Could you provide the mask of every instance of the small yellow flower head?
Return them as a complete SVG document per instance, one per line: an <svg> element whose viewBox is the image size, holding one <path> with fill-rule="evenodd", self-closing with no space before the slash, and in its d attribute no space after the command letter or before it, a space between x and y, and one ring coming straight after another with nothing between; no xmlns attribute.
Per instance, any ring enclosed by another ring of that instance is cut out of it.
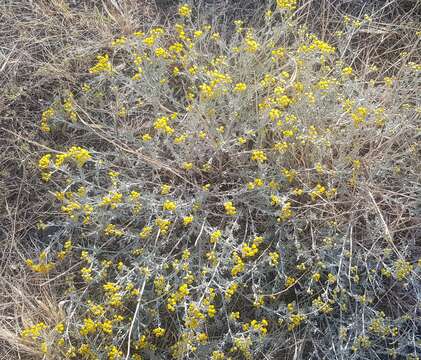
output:
<svg viewBox="0 0 421 360"><path fill-rule="evenodd" d="M182 168L185 170L187 170L187 171L192 169L193 167L193 163L189 162L185 162L182 164Z"/></svg>
<svg viewBox="0 0 421 360"><path fill-rule="evenodd" d="M48 346L46 342L44 341L43 341L40 346L40 349L42 353L47 354L48 352Z"/></svg>
<svg viewBox="0 0 421 360"><path fill-rule="evenodd" d="M241 28L243 26L244 22L241 20L234 20L234 23L237 28Z"/></svg>
<svg viewBox="0 0 421 360"><path fill-rule="evenodd" d="M352 67L346 67L342 69L342 74L345 76L349 76L353 74L353 70Z"/></svg>
<svg viewBox="0 0 421 360"><path fill-rule="evenodd" d="M279 9L284 10L295 10L296 6L297 0L277 0L277 5Z"/></svg>
<svg viewBox="0 0 421 360"><path fill-rule="evenodd" d="M108 224L105 229L104 232L106 235L111 236L120 237L124 235L124 232L121 230L117 228L115 224Z"/></svg>
<svg viewBox="0 0 421 360"><path fill-rule="evenodd" d="M86 336L86 335L95 333L97 329L97 323L90 318L85 318L83 327L80 329L80 333L82 336Z"/></svg>
<svg viewBox="0 0 421 360"><path fill-rule="evenodd" d="M208 339L208 335L205 333L199 333L197 336L197 340L202 343L206 343L206 342Z"/></svg>
<svg viewBox="0 0 421 360"><path fill-rule="evenodd" d="M236 292L238 288L238 284L234 282L228 287L225 294L225 298L229 301Z"/></svg>
<svg viewBox="0 0 421 360"><path fill-rule="evenodd" d="M141 239L145 239L151 235L152 231L152 226L145 226L139 234L139 235Z"/></svg>
<svg viewBox="0 0 421 360"><path fill-rule="evenodd" d="M274 195L271 195L271 202L272 206L276 206L280 205L281 201L281 200L278 196Z"/></svg>
<svg viewBox="0 0 421 360"><path fill-rule="evenodd" d="M165 116L164 116L155 120L154 124L154 128L157 130L160 130L169 135L173 134L174 130L171 126L168 125L169 118Z"/></svg>
<svg viewBox="0 0 421 360"><path fill-rule="evenodd" d="M153 334L157 337L163 337L165 334L166 330L164 328L158 327L152 330Z"/></svg>
<svg viewBox="0 0 421 360"><path fill-rule="evenodd" d="M312 280L316 282L320 281L321 275L319 272L317 272L312 275Z"/></svg>
<svg viewBox="0 0 421 360"><path fill-rule="evenodd" d="M271 266L275 266L278 265L279 261L280 255L279 253L275 251L276 252L270 252L269 255L269 261Z"/></svg>
<svg viewBox="0 0 421 360"><path fill-rule="evenodd" d="M216 32L217 33L213 33L211 36L211 39L215 41L219 40L220 38L220 34Z"/></svg>
<svg viewBox="0 0 421 360"><path fill-rule="evenodd" d="M169 194L170 190L171 190L171 186L167 184L163 184L161 187L161 195L165 195Z"/></svg>
<svg viewBox="0 0 421 360"><path fill-rule="evenodd" d="M225 127L223 125L218 127L217 126L216 131L217 131L222 134L225 132Z"/></svg>
<svg viewBox="0 0 421 360"><path fill-rule="evenodd" d="M79 167L82 167L86 162L92 158L92 157L88 150L85 149L77 146L72 146L66 154L67 156L71 158L76 162Z"/></svg>
<svg viewBox="0 0 421 360"><path fill-rule="evenodd" d="M111 346L109 351L108 352L108 360L116 360L122 357L123 356L123 352L118 349L114 344L113 346Z"/></svg>
<svg viewBox="0 0 421 360"><path fill-rule="evenodd" d="M244 258L248 257L252 257L256 255L257 254L259 250L257 245L256 244L252 244L252 246L247 245L249 244L243 243L242 248L242 257Z"/></svg>
<svg viewBox="0 0 421 360"><path fill-rule="evenodd" d="M187 216L183 218L183 224L184 226L188 226L191 222L192 224L193 218L194 220L193 216Z"/></svg>
<svg viewBox="0 0 421 360"><path fill-rule="evenodd" d="M366 120L366 119L368 115L368 109L365 107L358 107L355 112L351 114L351 116L354 122L354 126L357 127Z"/></svg>
<svg viewBox="0 0 421 360"><path fill-rule="evenodd" d="M104 322L99 324L100 329L105 333L108 334L112 334L113 326L112 321L110 320L105 320Z"/></svg>
<svg viewBox="0 0 421 360"><path fill-rule="evenodd" d="M112 70L112 65L110 61L109 60L109 56L110 55L107 54L103 55L97 56L97 60L98 60L97 64L90 68L89 71L92 74L97 74L103 72L110 73Z"/></svg>
<svg viewBox="0 0 421 360"><path fill-rule="evenodd" d="M64 323L60 323L56 325L55 329L58 333L62 334L64 332L65 328L65 327Z"/></svg>
<svg viewBox="0 0 421 360"><path fill-rule="evenodd" d="M400 259L395 262L395 274L396 278L400 281L406 280L409 276L413 270L413 265L403 259Z"/></svg>
<svg viewBox="0 0 421 360"><path fill-rule="evenodd" d="M267 160L267 157L263 150L254 150L252 151L251 160L261 163Z"/></svg>
<svg viewBox="0 0 421 360"><path fill-rule="evenodd" d="M50 164L51 154L47 154L43 156L39 159L38 166L40 170L44 170L48 169L48 168Z"/></svg>
<svg viewBox="0 0 421 360"><path fill-rule="evenodd" d="M163 209L169 211L174 211L176 208L176 203L174 201L166 200L163 205Z"/></svg>
<svg viewBox="0 0 421 360"><path fill-rule="evenodd" d="M233 321L238 320L240 317L240 312L236 311L238 312L231 312L229 316L229 319Z"/></svg>
<svg viewBox="0 0 421 360"><path fill-rule="evenodd" d="M81 275L84 281L87 283L91 282L93 278L92 277L91 272L92 274L92 270L93 269L84 267L80 270L81 274Z"/></svg>
<svg viewBox="0 0 421 360"><path fill-rule="evenodd" d="M215 306L211 304L211 306L210 304L207 310L208 315L210 318L214 318L216 314L216 310Z"/></svg>
<svg viewBox="0 0 421 360"><path fill-rule="evenodd" d="M326 188L323 186L319 184L317 184L315 188L310 192L310 194L312 201L314 201L322 196L326 192Z"/></svg>
<svg viewBox="0 0 421 360"><path fill-rule="evenodd" d="M245 83L239 82L241 83L237 83L234 88L234 91L239 92L243 92L247 89L247 85Z"/></svg>
<svg viewBox="0 0 421 360"><path fill-rule="evenodd" d="M134 202L139 200L140 199L140 195L142 195L137 191L133 191L135 190L131 191L129 196L130 200Z"/></svg>
<svg viewBox="0 0 421 360"><path fill-rule="evenodd" d="M126 43L127 39L125 36L123 36L121 37L116 39L112 41L112 46L118 47L116 46L122 46Z"/></svg>
<svg viewBox="0 0 421 360"><path fill-rule="evenodd" d="M269 111L269 116L270 120L274 121L279 120L282 114L282 112L278 109L274 108Z"/></svg>
<svg viewBox="0 0 421 360"><path fill-rule="evenodd" d="M214 351L213 351L211 355L211 360L224 360L225 358L225 356L223 352L218 350Z"/></svg>
<svg viewBox="0 0 421 360"><path fill-rule="evenodd" d="M384 77L384 82L387 87L391 88L393 85L393 83L394 79L390 77Z"/></svg>
<svg viewBox="0 0 421 360"><path fill-rule="evenodd" d="M44 322L40 322L31 327L27 328L24 329L21 334L22 337L30 337L34 340L40 336L43 330L47 328L47 326Z"/></svg>
<svg viewBox="0 0 421 360"><path fill-rule="evenodd" d="M315 164L315 169L318 174L323 174L324 170L323 165L319 162Z"/></svg>
<svg viewBox="0 0 421 360"><path fill-rule="evenodd" d="M192 11L190 6L186 4L184 4L180 6L178 10L179 15L183 17L188 17L190 16Z"/></svg>
<svg viewBox="0 0 421 360"><path fill-rule="evenodd" d="M328 281L330 284L334 284L336 281L336 276L334 274L330 273L328 275Z"/></svg>
<svg viewBox="0 0 421 360"><path fill-rule="evenodd" d="M215 243L221 238L222 234L221 230L217 230L212 233L211 232L210 239L210 243L214 244Z"/></svg>
<svg viewBox="0 0 421 360"><path fill-rule="evenodd" d="M262 187L264 185L264 181L260 178L256 178L255 180L254 178L253 184L257 187Z"/></svg>
<svg viewBox="0 0 421 360"><path fill-rule="evenodd" d="M247 141L247 139L241 136L238 138L237 139L238 143L241 145L246 143Z"/></svg>
<svg viewBox="0 0 421 360"><path fill-rule="evenodd" d="M48 124L49 119L50 119L54 116L55 112L54 109L53 109L50 107L42 113L41 122L41 130L44 132L50 132L51 129L50 128Z"/></svg>
<svg viewBox="0 0 421 360"><path fill-rule="evenodd" d="M232 202L233 201L228 201L224 203L224 206L226 214L232 216L236 215L237 211L235 207Z"/></svg>
<svg viewBox="0 0 421 360"><path fill-rule="evenodd" d="M142 135L142 140L145 142L150 142L148 141L152 140L152 138L150 134L147 133Z"/></svg>
<svg viewBox="0 0 421 360"><path fill-rule="evenodd" d="M288 287L286 288L293 286L297 281L294 277L290 276L286 276L288 277L285 280L285 287Z"/></svg>

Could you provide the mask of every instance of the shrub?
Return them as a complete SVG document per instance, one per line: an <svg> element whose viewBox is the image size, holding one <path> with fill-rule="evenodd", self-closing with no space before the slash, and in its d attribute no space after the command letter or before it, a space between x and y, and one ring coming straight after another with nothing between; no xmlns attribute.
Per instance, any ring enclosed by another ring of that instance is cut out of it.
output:
<svg viewBox="0 0 421 360"><path fill-rule="evenodd" d="M413 235L417 168L416 118L421 110L409 91L421 66L408 61L396 78L376 79L374 66L369 80L344 61L347 43L346 32L338 32L335 46L324 41L295 21L296 0L278 0L275 6L260 9L265 22L255 29L236 19L233 33L206 23L206 15L182 3L177 22L145 29L116 39L94 61L81 88L54 100L41 116L40 129L48 137L66 136L74 140L73 147L46 152L38 161L40 176L58 212L39 227L41 232L53 227L48 246L36 258L27 260L27 265L41 276L48 276L63 300L67 319L59 324L38 323L21 331L25 341L32 342L49 358L123 359L174 359L333 358L369 358L420 354L415 314L419 306L419 264ZM368 26L368 18L357 27Z"/></svg>

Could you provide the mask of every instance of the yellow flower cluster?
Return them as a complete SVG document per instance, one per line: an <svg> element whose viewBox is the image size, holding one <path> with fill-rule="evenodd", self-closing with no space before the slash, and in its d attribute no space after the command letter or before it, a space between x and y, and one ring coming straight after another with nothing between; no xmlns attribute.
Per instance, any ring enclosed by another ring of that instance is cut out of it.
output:
<svg viewBox="0 0 421 360"><path fill-rule="evenodd" d="M167 301L167 309L172 312L176 311L176 307L177 303L181 302L185 297L189 295L190 292L187 284L182 284L175 293L171 294Z"/></svg>
<svg viewBox="0 0 421 360"><path fill-rule="evenodd" d="M75 161L75 162L79 167L83 167L85 163L91 159L92 157L88 150L85 149L81 147L76 146L72 146L66 153L59 154L56 156L55 165L58 168L63 165L63 164L67 159L71 159Z"/></svg>
<svg viewBox="0 0 421 360"><path fill-rule="evenodd" d="M188 17L190 16L192 11L191 8L186 4L184 4L180 6L178 10L180 16L184 17Z"/></svg>
<svg viewBox="0 0 421 360"><path fill-rule="evenodd" d="M234 88L235 91L238 92L243 92L247 89L247 85L244 83L237 83Z"/></svg>
<svg viewBox="0 0 421 360"><path fill-rule="evenodd" d="M398 259L395 263L395 274L396 278L400 281L406 280L413 270L413 265L403 259Z"/></svg>
<svg viewBox="0 0 421 360"><path fill-rule="evenodd" d="M50 165L51 155L52 154L46 154L39 159L38 166L40 170L44 171L48 169Z"/></svg>
<svg viewBox="0 0 421 360"><path fill-rule="evenodd" d="M168 232L169 228L170 224L171 226L171 221L167 219L166 219L159 218L155 220L155 226L156 224L159 228L161 233L165 235Z"/></svg>
<svg viewBox="0 0 421 360"><path fill-rule="evenodd" d="M245 39L245 46L246 44L245 50L250 53L255 53L259 50L260 46L260 44L256 41L251 32L248 32Z"/></svg>
<svg viewBox="0 0 421 360"><path fill-rule="evenodd" d="M275 266L278 265L280 256L281 255L277 252L270 252L269 255L269 261L271 266Z"/></svg>
<svg viewBox="0 0 421 360"><path fill-rule="evenodd" d="M166 330L164 328L158 327L152 330L153 334L157 337L163 337L165 334Z"/></svg>
<svg viewBox="0 0 421 360"><path fill-rule="evenodd" d="M262 179L258 178L255 178L253 182L249 182L247 185L248 190L254 190L256 188L262 187L264 185L264 181Z"/></svg>
<svg viewBox="0 0 421 360"><path fill-rule="evenodd" d="M152 227L150 226L145 226L139 234L140 238L144 239L148 237L149 237L152 232Z"/></svg>
<svg viewBox="0 0 421 360"><path fill-rule="evenodd" d="M187 216L183 218L183 225L186 226L187 226L193 222L194 218L194 217L190 215L191 216Z"/></svg>
<svg viewBox="0 0 421 360"><path fill-rule="evenodd" d="M224 206L226 214L230 216L233 216L237 214L237 211L232 201L228 201L224 203Z"/></svg>
<svg viewBox="0 0 421 360"><path fill-rule="evenodd" d="M40 255L39 258L39 262L37 263L33 263L35 262L31 259L27 259L26 261L26 265L33 271L39 273L47 273L51 271L51 270L55 268L55 264L52 262L48 262L47 259L47 254L44 250Z"/></svg>
<svg viewBox="0 0 421 360"><path fill-rule="evenodd" d="M54 109L50 107L44 111L43 112L41 118L41 130L46 133L51 131L51 129L48 123L49 120L53 117L55 113Z"/></svg>
<svg viewBox="0 0 421 360"><path fill-rule="evenodd" d="M101 55L97 56L97 64L96 64L88 70L92 74L97 74L103 72L108 73L112 72L112 65L110 61L109 60L109 55L107 54L103 54L105 55Z"/></svg>
<svg viewBox="0 0 421 360"><path fill-rule="evenodd" d="M165 133L170 135L174 133L174 129L168 125L169 118L165 116L164 116L157 119L154 124L154 128L158 130L162 130Z"/></svg>
<svg viewBox="0 0 421 360"><path fill-rule="evenodd" d="M165 201L163 205L163 209L168 211L172 211L171 212L175 210L176 208L176 203L174 201L166 200Z"/></svg>
<svg viewBox="0 0 421 360"><path fill-rule="evenodd" d="M280 9L285 10L289 10L291 11L296 9L296 6L297 0L277 0L277 5Z"/></svg>
<svg viewBox="0 0 421 360"><path fill-rule="evenodd" d="M30 327L26 328L21 332L21 336L24 337L29 337L34 340L41 336L43 330L47 329L47 325L43 322L40 322Z"/></svg>
<svg viewBox="0 0 421 360"><path fill-rule="evenodd" d="M94 334L96 332L97 328L97 323L93 320L90 318L85 318L84 321L84 323L80 330L80 334L84 336L86 336L90 334Z"/></svg>
<svg viewBox="0 0 421 360"><path fill-rule="evenodd" d="M323 186L319 184L317 184L315 188L310 192L310 196L312 200L313 201L314 201L319 198L324 194L326 193L326 188Z"/></svg>
<svg viewBox="0 0 421 360"><path fill-rule="evenodd" d="M251 160L261 163L265 162L267 159L267 157L264 151L260 150L254 150L252 151Z"/></svg>
<svg viewBox="0 0 421 360"><path fill-rule="evenodd" d="M64 249L57 253L57 257L59 260L63 260L66 256L70 254L73 248L73 245L71 240L67 240L64 244L63 248Z"/></svg>
<svg viewBox="0 0 421 360"><path fill-rule="evenodd" d="M108 360L117 360L123 356L123 352L120 350L114 345L112 345L109 350L108 353Z"/></svg>
<svg viewBox="0 0 421 360"><path fill-rule="evenodd" d="M116 225L114 224L108 224L105 228L104 233L109 236L120 237L124 235L124 233L122 230L118 229Z"/></svg>
<svg viewBox="0 0 421 360"><path fill-rule="evenodd" d="M277 218L278 222L280 222L285 221L289 219L294 215L292 210L291 207L291 202L287 201L283 206L280 212L278 219Z"/></svg>
<svg viewBox="0 0 421 360"><path fill-rule="evenodd" d="M171 186L167 184L163 184L161 187L161 195L165 195L169 194L170 190L171 190Z"/></svg>
<svg viewBox="0 0 421 360"><path fill-rule="evenodd" d="M351 114L351 117L354 123L354 126L357 127L366 120L366 119L368 115L368 109L365 107L358 107L355 112Z"/></svg>
<svg viewBox="0 0 421 360"><path fill-rule="evenodd" d="M206 316L200 311L196 304L192 303L190 303L185 321L185 323L186 327L190 329L194 329L198 328L203 320L205 320Z"/></svg>
<svg viewBox="0 0 421 360"><path fill-rule="evenodd" d="M65 101L64 100L63 107L65 111L68 115L72 122L76 122L77 118L77 114L74 109L74 100L73 95L71 92L69 96Z"/></svg>
<svg viewBox="0 0 421 360"><path fill-rule="evenodd" d="M126 44L127 40L128 39L124 36L121 37L116 39L112 41L112 46L121 46L125 44Z"/></svg>
<svg viewBox="0 0 421 360"><path fill-rule="evenodd" d="M308 318L303 314L298 313L296 314L292 314L289 318L288 330L291 331L295 329L300 326L302 322L306 320Z"/></svg>
<svg viewBox="0 0 421 360"><path fill-rule="evenodd" d="M244 330L248 330L249 326L250 327L255 331L259 332L262 335L266 335L268 330L267 328L269 324L267 320L265 319L263 319L259 322L255 319L251 321L250 324L246 324L243 327Z"/></svg>
<svg viewBox="0 0 421 360"><path fill-rule="evenodd" d="M92 273L92 269L90 268L84 267L80 270L82 278L87 284L93 280Z"/></svg>
<svg viewBox="0 0 421 360"><path fill-rule="evenodd" d="M329 301L323 301L320 296L315 299L312 302L313 307L318 311L325 314L331 313L333 311L333 307L331 305Z"/></svg>
<svg viewBox="0 0 421 360"><path fill-rule="evenodd" d="M242 257L244 258L251 257L255 256L258 252L259 251L259 247L263 241L263 237L259 236L255 237L250 247L248 244L243 243L242 248Z"/></svg>
<svg viewBox="0 0 421 360"><path fill-rule="evenodd" d="M231 270L231 275L235 277L236 276L240 273L244 271L245 265L245 264L240 256L235 252L234 252L232 256L234 263L235 264Z"/></svg>
<svg viewBox="0 0 421 360"><path fill-rule="evenodd" d="M230 301L232 297L236 292L238 288L238 284L234 282L235 283L231 283L229 287L227 289L225 293L225 297L227 301Z"/></svg>
<svg viewBox="0 0 421 360"><path fill-rule="evenodd" d="M117 208L118 205L122 203L123 194L122 194L118 192L113 192L103 198L99 205L100 206L109 206L113 209Z"/></svg>

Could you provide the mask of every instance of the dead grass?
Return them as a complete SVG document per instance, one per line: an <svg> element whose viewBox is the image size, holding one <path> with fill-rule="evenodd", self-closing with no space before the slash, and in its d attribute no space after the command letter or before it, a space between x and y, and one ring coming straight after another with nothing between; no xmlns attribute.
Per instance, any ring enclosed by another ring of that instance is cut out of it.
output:
<svg viewBox="0 0 421 360"><path fill-rule="evenodd" d="M65 320L65 316L57 299L52 296L49 288L40 286L36 278L27 277L20 279L2 277L2 287L1 310L2 316L0 319L0 341L2 352L0 353L4 359L31 359L42 358L43 355L31 340L24 339L18 335L23 328L33 326L41 321L52 326Z"/></svg>

